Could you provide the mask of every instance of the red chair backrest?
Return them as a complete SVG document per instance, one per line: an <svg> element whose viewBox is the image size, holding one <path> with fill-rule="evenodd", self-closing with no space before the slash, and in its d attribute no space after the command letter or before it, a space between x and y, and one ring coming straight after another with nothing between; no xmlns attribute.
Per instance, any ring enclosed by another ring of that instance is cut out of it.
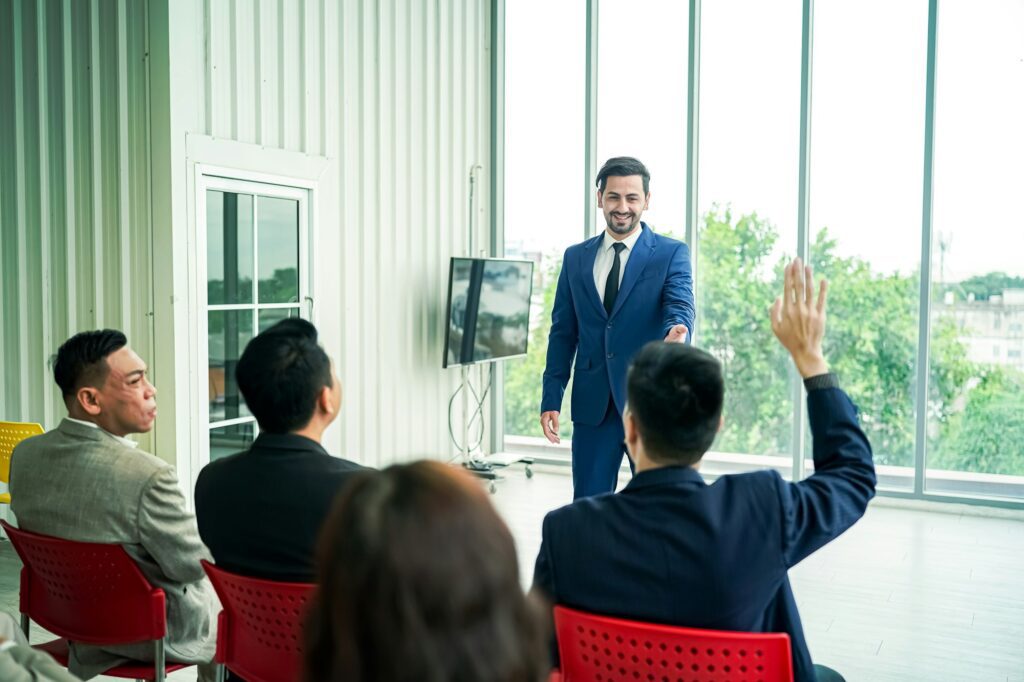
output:
<svg viewBox="0 0 1024 682"><path fill-rule="evenodd" d="M301 679L303 637L302 633L307 604L314 589L313 584L278 582L240 576L226 571L204 560L203 565L223 606L218 621L216 661L250 682L292 682Z"/></svg>
<svg viewBox="0 0 1024 682"><path fill-rule="evenodd" d="M660 680L695 682L729 679L744 680L751 682L793 682L790 637L784 633L747 633L707 630L651 624L589 614L556 605L554 613L562 679L566 682L632 682L636 680Z"/></svg>
<svg viewBox="0 0 1024 682"><path fill-rule="evenodd" d="M20 611L44 628L57 635L76 642L99 645L161 639L166 633L165 595L163 590L152 586L120 545L89 543L65 540L14 528L5 521L0 521L23 564L20 591Z"/></svg>

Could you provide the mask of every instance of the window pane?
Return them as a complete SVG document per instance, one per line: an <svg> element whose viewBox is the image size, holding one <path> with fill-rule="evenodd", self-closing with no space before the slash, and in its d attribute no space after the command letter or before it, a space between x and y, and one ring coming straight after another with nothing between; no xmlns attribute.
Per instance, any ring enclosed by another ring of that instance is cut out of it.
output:
<svg viewBox="0 0 1024 682"><path fill-rule="evenodd" d="M932 314L926 490L931 491L1024 498L1024 429L1024 333L1024 225L1020 219L1024 212L1024 71L1024 5L1018 2L983 0L972 3L942 3L938 37L932 285Z"/></svg>
<svg viewBox="0 0 1024 682"><path fill-rule="evenodd" d="M551 309L563 251L584 237L583 199L585 35L585 1L518 0L506 4L505 113L505 255L510 258L524 258L536 261L531 312L531 326L527 358L507 361L505 380L505 434L542 438L538 419ZM570 399L567 391L563 406L561 422L563 440L571 437Z"/></svg>
<svg viewBox="0 0 1024 682"><path fill-rule="evenodd" d="M258 331L261 333L283 319L300 317L300 312L298 307L294 308L284 308L262 309L258 310L258 316L259 324Z"/></svg>
<svg viewBox="0 0 1024 682"><path fill-rule="evenodd" d="M254 441L254 422L247 422L226 426L213 428L209 430L210 460L214 461L223 457L248 449Z"/></svg>
<svg viewBox="0 0 1024 682"><path fill-rule="evenodd" d="M825 352L829 363L860 410L861 423L873 446L880 486L912 489L916 425L914 403L919 326L922 165L927 26L927 0L893 3L883 0L819 3L815 5L810 257L818 278L825 275L831 283ZM860 49L866 42L875 46L870 52Z"/></svg>
<svg viewBox="0 0 1024 682"><path fill-rule="evenodd" d="M780 291L783 262L795 253L796 243L801 22L800 3L765 3L752 0L729 0L702 5L701 111L700 116L700 214L697 272L696 344L715 354L723 363L726 385L725 424L712 449L736 455L706 458L704 470L713 473L769 464L788 477L792 468L792 401L788 358L771 333L767 308Z"/></svg>
<svg viewBox="0 0 1024 682"><path fill-rule="evenodd" d="M253 321L253 310L222 310L208 312L209 386L209 417L211 423L251 415L240 394L235 377L235 369L242 350L252 337Z"/></svg>
<svg viewBox="0 0 1024 682"><path fill-rule="evenodd" d="M651 173L651 202L643 219L657 231L683 239L685 230L686 179L685 175L686 141L688 3L675 0L602 0L600 4L599 32L598 135L598 165L613 156L633 156L642 161ZM622 58L624 50L638 49L637 36L642 36L642 59ZM603 218L598 210L597 232L604 229Z"/></svg>
<svg viewBox="0 0 1024 682"><path fill-rule="evenodd" d="M299 248L298 201L294 200L259 196L258 213L259 303L278 303L299 302Z"/></svg>
<svg viewBox="0 0 1024 682"><path fill-rule="evenodd" d="M214 190L206 190L208 301L209 305L252 303L253 259L253 196Z"/></svg>

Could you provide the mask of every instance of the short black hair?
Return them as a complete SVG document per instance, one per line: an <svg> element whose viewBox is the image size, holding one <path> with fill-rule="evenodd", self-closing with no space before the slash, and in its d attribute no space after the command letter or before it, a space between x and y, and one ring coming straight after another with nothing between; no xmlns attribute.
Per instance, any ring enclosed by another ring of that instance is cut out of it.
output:
<svg viewBox="0 0 1024 682"><path fill-rule="evenodd" d="M236 381L246 403L259 424L261 431L278 434L289 433L308 424L313 415L317 399L323 388L333 385L329 358L317 341L317 330L310 322L297 318L286 318L253 338L246 346L236 366Z"/></svg>
<svg viewBox="0 0 1024 682"><path fill-rule="evenodd" d="M596 185L601 193L604 192L607 178L611 176L618 177L624 177L638 175L642 177L644 193L649 194L650 173L644 164L634 157L613 157L606 161L597 175Z"/></svg>
<svg viewBox="0 0 1024 682"><path fill-rule="evenodd" d="M64 342L59 348L52 361L55 382L60 387L65 403L71 400L80 387L90 385L98 388L103 385L109 372L109 365L105 358L128 344L124 332L112 329L103 329L79 332Z"/></svg>
<svg viewBox="0 0 1024 682"><path fill-rule="evenodd" d="M647 453L655 461L666 464L691 465L699 460L711 446L719 428L724 398L724 386L721 363L707 352L684 344L655 341L645 345L632 361L627 380L628 406L635 419Z"/></svg>

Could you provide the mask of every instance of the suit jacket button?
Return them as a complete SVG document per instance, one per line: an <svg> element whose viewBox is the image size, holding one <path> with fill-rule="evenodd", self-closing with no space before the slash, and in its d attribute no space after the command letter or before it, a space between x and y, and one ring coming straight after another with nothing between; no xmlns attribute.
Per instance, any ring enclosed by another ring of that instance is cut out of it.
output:
<svg viewBox="0 0 1024 682"><path fill-rule="evenodd" d="M609 359L613 359L614 357L614 353L609 352L608 354L607 352L607 358Z"/></svg>
<svg viewBox="0 0 1024 682"><path fill-rule="evenodd" d="M608 327L609 329L613 327L613 325L610 321L607 325L607 329Z"/></svg>

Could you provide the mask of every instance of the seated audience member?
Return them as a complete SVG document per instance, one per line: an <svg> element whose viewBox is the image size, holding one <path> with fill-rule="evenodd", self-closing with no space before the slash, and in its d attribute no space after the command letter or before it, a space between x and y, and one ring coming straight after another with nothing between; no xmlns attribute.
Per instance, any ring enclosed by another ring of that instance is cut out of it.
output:
<svg viewBox="0 0 1024 682"><path fill-rule="evenodd" d="M522 592L513 538L477 481L464 472L436 462L424 461L358 474L339 497L320 536L317 557L318 592L306 622L305 682L450 682L476 680L492 682L539 682L549 668L540 613Z"/></svg>
<svg viewBox="0 0 1024 682"><path fill-rule="evenodd" d="M796 260L785 269L785 290L771 310L771 326L804 380L813 445L814 474L802 482L788 483L775 470L722 476L708 486L697 471L721 424L724 389L721 365L713 356L690 346L658 342L646 345L635 358L627 379L626 443L638 473L621 492L575 502L548 514L543 523L542 543L535 567L534 587L558 604L589 612L650 622L720 630L788 633L791 638L796 680L841 680L835 672L812 663L786 571L848 529L864 514L876 482L870 444L858 424L856 409L828 368L822 353L827 283L822 281L815 301L811 271Z"/></svg>
<svg viewBox="0 0 1024 682"><path fill-rule="evenodd" d="M23 441L13 451L10 474L11 505L21 529L71 540L122 545L152 584L165 590L167 602L167 660L191 663L210 663L214 653L216 599L199 562L209 556L197 532L195 517L188 511L173 466L137 448L127 435L149 432L156 417L156 388L148 381L146 363L128 346L125 335L117 330L85 331L70 338L58 349L53 370L69 413L55 430ZM129 660L152 660L153 648L150 642L98 647L71 643L69 669L84 679ZM213 679L214 665L200 666L200 679Z"/></svg>
<svg viewBox="0 0 1024 682"><path fill-rule="evenodd" d="M4 682L80 682L79 678L73 676L44 652L36 650L28 645L23 634L12 616L5 612L0 612L0 679Z"/></svg>
<svg viewBox="0 0 1024 682"><path fill-rule="evenodd" d="M352 462L330 456L321 445L322 434L338 415L342 398L340 382L325 351L317 342L317 330L308 320L285 319L249 341L237 365L236 380L247 405L259 424L260 434L249 449L206 465L197 479L195 500L200 534L220 568L248 576L280 581L311 582L313 578L313 558L316 536L338 491L352 474L364 468Z"/></svg>

